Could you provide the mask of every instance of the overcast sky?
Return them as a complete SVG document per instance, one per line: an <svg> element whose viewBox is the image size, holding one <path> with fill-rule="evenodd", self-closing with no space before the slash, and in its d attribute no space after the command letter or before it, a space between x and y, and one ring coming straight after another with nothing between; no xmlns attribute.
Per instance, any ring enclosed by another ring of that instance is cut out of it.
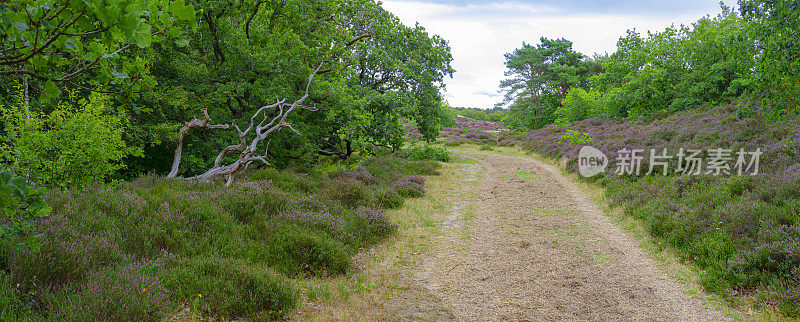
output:
<svg viewBox="0 0 800 322"><path fill-rule="evenodd" d="M671 25L689 24L708 14L715 15L721 12L718 0L682 0L676 1L636 0L596 1L560 0L496 1L462 0L383 0L384 8L398 16L405 24L410 25L418 22L430 32L437 34L448 40L454 57L453 66L456 70L453 79L448 79L445 97L452 106L490 108L503 99L498 92L498 84L504 77L503 54L521 46L524 41L535 45L541 36L552 38L564 37L572 41L574 49L590 56L595 53L612 53L616 48L616 41L630 28L644 33L648 30L659 31ZM727 0L726 5L734 5L733 1Z"/></svg>

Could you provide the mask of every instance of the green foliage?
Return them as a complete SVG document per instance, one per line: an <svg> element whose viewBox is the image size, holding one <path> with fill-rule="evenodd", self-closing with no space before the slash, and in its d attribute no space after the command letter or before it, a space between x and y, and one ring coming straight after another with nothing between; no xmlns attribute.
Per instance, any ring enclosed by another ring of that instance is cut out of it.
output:
<svg viewBox="0 0 800 322"><path fill-rule="evenodd" d="M22 299L15 285L11 276L4 271L0 271L0 320L7 321L31 320L30 308Z"/></svg>
<svg viewBox="0 0 800 322"><path fill-rule="evenodd" d="M401 207L405 196L418 197L424 193L424 178L415 174L436 174L436 163L388 156L367 159L359 166L322 175L318 170L310 174L266 168L248 171L230 188L219 182L194 182L166 179L151 175L141 177L131 182L92 189L48 192L46 200L53 208L49 217L36 219L29 235L41 235L41 248L37 251L0 241L0 272L10 272L10 285L0 284L0 300L15 304L9 314L26 314L27 307L35 308L33 319L82 320L97 318L108 320L161 320L174 313L177 308L194 303L202 317L221 319L274 319L296 305L297 295L288 278L311 276L331 276L347 273L353 254L382 240L397 230L383 207Z"/></svg>
<svg viewBox="0 0 800 322"><path fill-rule="evenodd" d="M10 173L0 172L0 242L4 243L8 242L16 246L26 246L36 252L41 246L38 235L32 234L34 225L36 219L48 216L52 210L46 203L44 199L46 191L44 188L37 189L28 185L28 183L22 178L14 178Z"/></svg>
<svg viewBox="0 0 800 322"><path fill-rule="evenodd" d="M415 145L403 151L403 156L408 159L416 161L429 160L443 162L451 162L452 160L450 153L446 148L430 146L431 145Z"/></svg>
<svg viewBox="0 0 800 322"><path fill-rule="evenodd" d="M225 317L229 318L246 317L250 319L262 319L266 320L275 319L287 313L296 306L298 298L297 292L286 278L275 273L264 265L255 265L239 260L233 260L210 257L197 257L180 261L175 269L171 270L164 279L164 283L167 288L173 291L175 298L185 301L192 299L199 298L200 306L204 308L204 315Z"/></svg>
<svg viewBox="0 0 800 322"><path fill-rule="evenodd" d="M486 121L493 122L501 122L505 118L506 114L506 110L500 107L496 107L491 109L469 108L455 108L453 112L454 116L459 115L467 118ZM451 125L449 126L453 127L456 125Z"/></svg>
<svg viewBox="0 0 800 322"><path fill-rule="evenodd" d="M750 76L756 79L754 98L764 105L763 111L769 119L781 119L787 114L795 114L798 101L798 93L800 93L800 51L800 23L797 18L800 13L800 7L795 0L740 0L739 4L742 15L747 21L751 22L749 31L758 47L759 57L755 65L756 73Z"/></svg>
<svg viewBox="0 0 800 322"><path fill-rule="evenodd" d="M342 243L330 237L323 232L312 229L304 229L300 227L288 225L277 229L265 242L269 247L268 262L277 270L286 275L293 276L303 273L309 273L315 275L339 275L345 273L350 266L350 256Z"/></svg>
<svg viewBox="0 0 800 322"><path fill-rule="evenodd" d="M578 87L572 87L562 101L562 106L558 108L555 112L558 118L555 123L560 123L577 121L585 119L588 115L597 115L596 107L597 103L600 98L600 93L592 91L593 92L588 92L582 88Z"/></svg>
<svg viewBox="0 0 800 322"><path fill-rule="evenodd" d="M127 147L123 138L124 130L120 118L105 114L108 107L107 97L102 94L94 93L87 99L80 99L73 103L63 102L52 112L48 114L35 113L18 104L10 106L0 106L0 110L5 121L4 125L11 148L4 157L14 164L15 171L26 172L28 179L42 185L58 187L64 189L72 187L82 187L108 179L113 173L125 167L122 161L126 156L139 154L139 150Z"/></svg>
<svg viewBox="0 0 800 322"><path fill-rule="evenodd" d="M523 43L523 47L505 55L506 60L505 65L508 70L506 74L512 78L501 81L500 88L505 91L502 106L510 103L508 112L503 121L506 126L517 129L531 129L540 128L555 121L557 108L561 106L561 101L572 87L588 87L588 77L597 72L599 66L595 60L587 59L583 54L576 52L572 49L572 42L562 38L553 40L542 37L539 44L535 46Z"/></svg>
<svg viewBox="0 0 800 322"><path fill-rule="evenodd" d="M247 124L256 109L279 98L291 101L304 91L308 74L322 63L321 73L315 79L307 102L317 107L317 111L301 111L290 116L288 120L303 136L281 132L271 138L268 160L277 167L316 162L321 155L347 159L359 152L370 153L380 146L395 148L402 146L404 131L401 118L416 123L424 139L433 140L448 117L440 91L445 78L452 74L450 47L440 36L430 34L421 26L406 26L395 16L371 0L313 2L291 0L287 1L196 1L196 8L201 9L203 18L197 30L186 35L189 46L167 41L154 45L155 53L151 70L159 86L144 89L136 103L142 107L142 113L134 116L138 125L133 131L138 144L153 145L150 157L131 159L131 171L167 172L173 154L175 134L180 125L207 108L213 121ZM235 131L210 133L192 133L186 138L182 174L199 173L213 165L213 157L220 148L238 142ZM161 125L169 125L169 131L151 131Z"/></svg>
<svg viewBox="0 0 800 322"><path fill-rule="evenodd" d="M565 130L568 132L559 138L568 142L573 145L584 145L594 140L588 133L582 133L578 131L570 129Z"/></svg>
<svg viewBox="0 0 800 322"><path fill-rule="evenodd" d="M168 292L157 275L165 261L160 260L119 264L117 267L105 267L96 269L89 274L85 282L80 284L75 288L62 289L47 297L45 301L50 303L49 317L56 320L160 320L166 318L168 312L176 307L169 301Z"/></svg>
<svg viewBox="0 0 800 322"><path fill-rule="evenodd" d="M153 83L148 73L146 55L128 48L133 47L144 49L166 37L180 37L183 28L195 25L195 8L181 0L174 1L160 0L100 0L45 2L30 0L10 0L0 5L0 75L10 75L39 95L40 101L49 102L58 98L62 88L68 85L101 91L119 87L121 91L134 91L142 83Z"/></svg>

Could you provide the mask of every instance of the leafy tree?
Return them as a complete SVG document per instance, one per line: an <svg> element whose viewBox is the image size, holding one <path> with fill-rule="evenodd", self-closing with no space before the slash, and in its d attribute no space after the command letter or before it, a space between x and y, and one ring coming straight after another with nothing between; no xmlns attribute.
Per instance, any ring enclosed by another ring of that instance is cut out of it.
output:
<svg viewBox="0 0 800 322"><path fill-rule="evenodd" d="M783 117L786 113L797 113L796 108L800 102L800 18L800 1L794 0L740 0L739 4L743 17L751 23L751 34L757 47L759 54L756 58L756 73L752 78L752 83L756 90L756 102L764 103L768 117L774 119Z"/></svg>
<svg viewBox="0 0 800 322"><path fill-rule="evenodd" d="M237 120L241 125L259 107L279 97L292 101L303 92L309 73L319 65L323 65L312 86L309 100L318 108L315 112L302 111L291 116L292 125L303 135L279 134L269 144L270 162L278 166L297 161L310 161L319 155L346 158L359 149L368 149L375 145L396 147L402 144L401 118L413 120L428 139L435 138L444 109L440 91L444 77L452 74L450 49L442 38L429 35L422 26L407 27L373 0L313 1L232 1L225 2L211 1L194 3L203 13L196 32L187 35L188 47L169 40L154 46L156 50L152 72L159 85L141 93L142 112L133 121L141 126L129 136L139 144L146 145L145 153L149 157L130 160L133 174L151 170L165 171L172 157L174 133L182 123L207 108L213 120ZM236 139L233 132L220 134L204 133L187 137L186 145L192 147L182 160L182 169L188 173L208 168L215 148Z"/></svg>
<svg viewBox="0 0 800 322"><path fill-rule="evenodd" d="M180 35L181 27L194 24L195 8L181 0L70 0L51 2L31 0L11 0L0 3L0 75L14 77L24 86L25 103L28 104L31 91L41 93L40 100L49 101L59 97L61 88L69 86L96 91L108 91L127 92L136 88L139 83L151 81L147 74L147 60L140 55L130 53L130 46L141 49L150 47L153 41L160 41L166 33L175 36Z"/></svg>
<svg viewBox="0 0 800 322"><path fill-rule="evenodd" d="M121 162L125 155L142 153L137 149L127 147L122 137L123 131L121 119L104 114L108 100L107 94L94 93L87 99L74 98L70 101L64 101L52 112L48 114L33 112L24 108L20 98L17 104L5 106L0 105L0 115L2 115L9 142L5 148L3 158L11 162L10 169L29 180L43 186L55 186L65 189L72 187L83 187L96 182L102 182L116 171L126 166Z"/></svg>
<svg viewBox="0 0 800 322"><path fill-rule="evenodd" d="M507 125L517 128L538 128L555 121L555 112L571 87L575 86L586 87L589 76L598 70L595 63L572 49L572 42L562 38L553 40L542 37L539 44L535 46L524 43L522 47L510 53L505 54L507 70L505 74L511 78L501 81L500 87L505 92L502 106L510 103L509 114L505 120Z"/></svg>

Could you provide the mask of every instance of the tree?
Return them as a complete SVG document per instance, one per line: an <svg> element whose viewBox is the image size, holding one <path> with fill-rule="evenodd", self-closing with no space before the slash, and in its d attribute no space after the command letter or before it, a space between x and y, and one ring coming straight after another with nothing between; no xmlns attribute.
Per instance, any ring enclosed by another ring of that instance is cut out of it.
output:
<svg viewBox="0 0 800 322"><path fill-rule="evenodd" d="M535 46L524 43L522 47L510 53L505 54L507 70L504 75L512 77L501 82L500 87L505 92L503 102L499 105L506 105L510 104L506 122L509 126L517 128L538 128L555 121L555 112L571 87L576 86L586 87L588 77L598 69L594 63L583 55L573 50L571 42L563 38L553 40L542 37L539 44Z"/></svg>
<svg viewBox="0 0 800 322"><path fill-rule="evenodd" d="M797 106L800 102L800 18L800 0L740 0L739 4L743 17L752 24L750 30L753 40L757 47L759 55L755 56L756 62L756 73L753 78L756 89L754 103L762 103L765 108L766 116L772 119L782 118L789 113L797 113Z"/></svg>
<svg viewBox="0 0 800 322"><path fill-rule="evenodd" d="M242 125L266 102L282 97L292 102L303 95L309 71L323 63L306 102L317 107L317 112L298 111L290 116L293 127L304 135L298 136L283 132L271 137L268 160L279 168L291 162L305 162L321 156L347 158L356 151L377 146L400 146L403 140L400 119L407 118L419 123L429 139L434 139L443 108L440 91L444 77L452 74L450 49L442 38L429 35L421 26L407 27L373 0L309 1L260 1L232 0L227 2L198 1L193 4L203 10L197 31L187 35L188 46L182 47L170 40L153 46L156 52L151 70L159 86L146 88L137 102L144 111L133 119L139 125L131 137L146 147L147 158L131 160L132 170L137 172L153 170L166 173L174 148L172 139L184 121L206 109L211 119L235 120ZM216 153L216 147L238 139L233 132L203 132L202 135L187 137L186 145L194 147L183 155L180 174L187 175L208 169L213 162L204 156Z"/></svg>
<svg viewBox="0 0 800 322"><path fill-rule="evenodd" d="M148 82L147 61L139 55L130 53L131 46L141 49L150 47L153 41L160 41L166 35L178 36L182 31L181 27L193 25L195 13L194 6L184 4L184 0L69 0L53 2L30 0L11 0L0 3L0 75L15 77L23 86L25 99L28 104L31 91L41 93L40 99L47 101L57 98L62 87L70 86L94 91L109 92L131 92L141 82Z"/></svg>

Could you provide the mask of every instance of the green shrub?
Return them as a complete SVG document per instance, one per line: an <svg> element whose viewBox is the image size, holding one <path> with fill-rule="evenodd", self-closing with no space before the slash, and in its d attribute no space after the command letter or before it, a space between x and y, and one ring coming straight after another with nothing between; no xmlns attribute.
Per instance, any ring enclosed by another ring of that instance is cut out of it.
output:
<svg viewBox="0 0 800 322"><path fill-rule="evenodd" d="M283 191L277 189L268 181L263 181L259 182L251 182L230 187L223 192L219 197L220 206L241 222L245 223L250 221L255 214L262 218L268 218L287 210L291 202L295 197Z"/></svg>
<svg viewBox="0 0 800 322"><path fill-rule="evenodd" d="M313 275L337 275L345 273L350 265L350 257L343 244L318 230L294 225L285 225L277 228L265 242L268 249L268 261L272 267L284 274L292 276L305 273Z"/></svg>
<svg viewBox="0 0 800 322"><path fill-rule="evenodd" d="M297 173L285 170L280 170L270 167L265 167L249 173L248 179L256 181L270 180L273 185L282 190L288 192L312 193L318 190L319 186L319 182L309 174Z"/></svg>
<svg viewBox="0 0 800 322"><path fill-rule="evenodd" d="M31 314L30 307L21 299L12 277L4 271L0 270L0 320L5 321L12 321L29 320L27 316Z"/></svg>
<svg viewBox="0 0 800 322"><path fill-rule="evenodd" d="M285 314L296 306L298 299L297 292L286 278L279 275L262 265L255 265L241 260L237 260L198 256L191 259L180 260L175 268L168 272L164 280L165 285L172 295L173 299L186 303L198 298L201 307L205 309L205 315L229 319L241 318L256 319L275 319Z"/></svg>
<svg viewBox="0 0 800 322"><path fill-rule="evenodd" d="M330 199L338 201L349 207L354 208L360 205L370 204L372 201L372 191L366 187L364 183L353 178L339 178L331 181L325 189L326 194Z"/></svg>
<svg viewBox="0 0 800 322"><path fill-rule="evenodd" d="M440 147L436 147L428 145L423 145L421 146L413 146L403 151L403 156L410 160L418 161L429 160L443 162L451 162L452 159L450 153L447 149Z"/></svg>
<svg viewBox="0 0 800 322"><path fill-rule="evenodd" d="M36 114L19 106L0 106L0 111L5 121L5 130L15 148L13 153L5 156L26 169L31 180L44 185L65 188L80 187L105 180L116 171L124 168L123 159L130 155L142 155L140 150L127 147L123 138L123 126L120 117L105 114L108 98L102 94L92 93L88 100L80 100L73 106L65 102L47 116Z"/></svg>
<svg viewBox="0 0 800 322"><path fill-rule="evenodd" d="M380 186L373 189L374 203L376 206L389 209L396 209L402 207L406 199L398 193L397 189L387 186Z"/></svg>
<svg viewBox="0 0 800 322"><path fill-rule="evenodd" d="M39 189L29 186L25 179L21 178L13 178L10 174L3 172L0 175L0 242L9 242L17 247L28 246L35 252L40 246L39 236L33 234L34 220L48 216L53 209L47 205L44 199L46 192L44 188Z"/></svg>
<svg viewBox="0 0 800 322"><path fill-rule="evenodd" d="M47 299L49 310L49 318L57 320L82 321L98 320L113 321L153 321L162 320L175 309L170 300L169 293L157 275L164 261L145 261L122 264L116 267L101 267L91 272L84 283L80 283L73 287L62 290Z"/></svg>

